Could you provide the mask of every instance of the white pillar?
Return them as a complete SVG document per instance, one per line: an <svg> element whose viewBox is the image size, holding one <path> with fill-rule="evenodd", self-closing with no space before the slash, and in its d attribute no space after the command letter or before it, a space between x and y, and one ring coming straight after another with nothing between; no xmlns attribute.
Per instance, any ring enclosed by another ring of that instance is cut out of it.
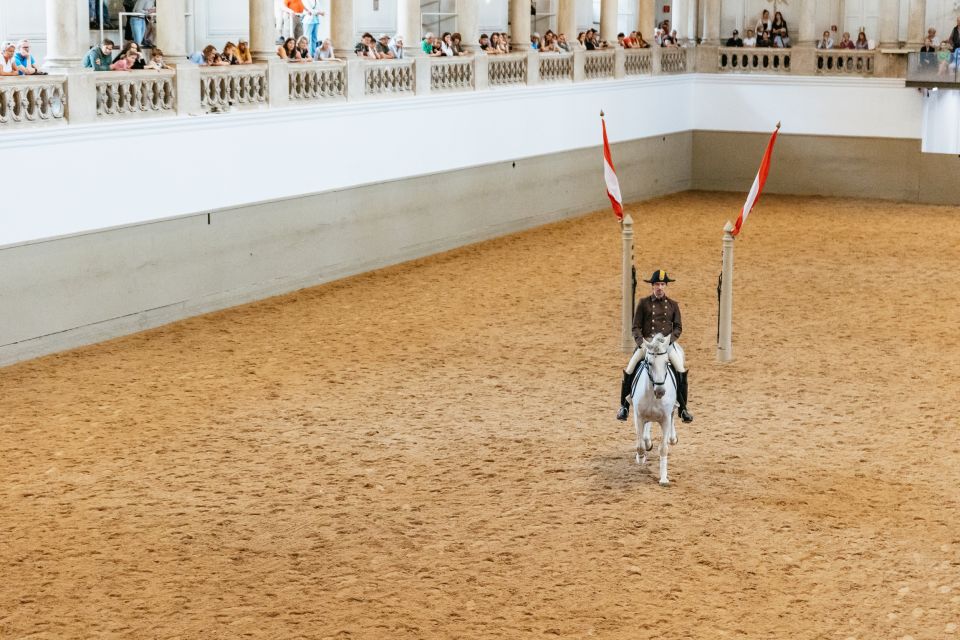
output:
<svg viewBox="0 0 960 640"><path fill-rule="evenodd" d="M670 20L672 30L676 30L678 34L678 39L685 39L687 36L687 23L689 6L688 4L689 0L673 0L672 7L672 12Z"/></svg>
<svg viewBox="0 0 960 640"><path fill-rule="evenodd" d="M339 57L347 57L353 55L356 42L356 37L354 23L353 0L331 0L331 38L335 53Z"/></svg>
<svg viewBox="0 0 960 640"><path fill-rule="evenodd" d="M82 60L88 49L87 42L89 25L88 20L88 4L86 0L45 0L47 50L47 54L42 66L52 70L64 70L81 67Z"/></svg>
<svg viewBox="0 0 960 640"><path fill-rule="evenodd" d="M927 29L925 10L926 0L909 0L908 17L907 40L908 46L917 47L921 46L924 41ZM950 35L947 31L946 36Z"/></svg>
<svg viewBox="0 0 960 640"><path fill-rule="evenodd" d="M687 23L686 31L687 31L686 39L689 46L695 44L698 34L697 30L698 18L698 0L688 0Z"/></svg>
<svg viewBox="0 0 960 640"><path fill-rule="evenodd" d="M157 29L156 41L158 46L164 53L165 61L175 63L186 62L189 52L186 51L186 5L185 0L157 0L156 11Z"/></svg>
<svg viewBox="0 0 960 640"><path fill-rule="evenodd" d="M479 0L456 0L457 20L457 31L461 34L462 40L462 44L466 50L475 52L479 50L479 17L478 13L479 9L478 4Z"/></svg>
<svg viewBox="0 0 960 640"><path fill-rule="evenodd" d="M601 0L600 25L600 39L612 43L616 43L617 35L618 0Z"/></svg>
<svg viewBox="0 0 960 640"><path fill-rule="evenodd" d="M530 48L531 23L530 4L530 0L509 0L510 32L510 37L511 49L515 51L524 51Z"/></svg>
<svg viewBox="0 0 960 640"><path fill-rule="evenodd" d="M704 17L702 33L705 44L716 45L720 44L721 40L720 28L721 12L721 0L705 0L704 9Z"/></svg>
<svg viewBox="0 0 960 640"><path fill-rule="evenodd" d="M420 0L398 0L397 15L398 15L397 34L404 36L404 51L407 56L419 54L422 50L420 46L422 35L421 9Z"/></svg>
<svg viewBox="0 0 960 640"><path fill-rule="evenodd" d="M817 32L816 17L816 0L801 0L799 21L798 38L796 44L802 46L813 46L821 34Z"/></svg>
<svg viewBox="0 0 960 640"><path fill-rule="evenodd" d="M653 44L653 40L655 27L655 7L654 0L638 0L637 15L637 29L647 42Z"/></svg>
<svg viewBox="0 0 960 640"><path fill-rule="evenodd" d="M622 326L622 349L625 354L632 354L636 348L632 333L634 306L633 275L633 219L628 213L623 219L622 230L622 312L621 316Z"/></svg>
<svg viewBox="0 0 960 640"><path fill-rule="evenodd" d="M559 0L557 23L558 25L557 32L566 35L568 43L575 42L577 34L576 5L576 0Z"/></svg>
<svg viewBox="0 0 960 640"><path fill-rule="evenodd" d="M719 327L719 332L717 350L717 359L722 362L728 362L733 359L732 344L733 285L734 251L734 237L732 233L734 227L731 222L727 221L724 230L722 245L722 268L720 292Z"/></svg>
<svg viewBox="0 0 960 640"><path fill-rule="evenodd" d="M881 0L880 12L879 33L877 37L879 46L886 48L895 46L899 38L899 23L900 13L898 0Z"/></svg>
<svg viewBox="0 0 960 640"><path fill-rule="evenodd" d="M256 61L270 61L277 59L275 39L276 35L276 21L274 9L274 0L249 0L249 25L251 54Z"/></svg>

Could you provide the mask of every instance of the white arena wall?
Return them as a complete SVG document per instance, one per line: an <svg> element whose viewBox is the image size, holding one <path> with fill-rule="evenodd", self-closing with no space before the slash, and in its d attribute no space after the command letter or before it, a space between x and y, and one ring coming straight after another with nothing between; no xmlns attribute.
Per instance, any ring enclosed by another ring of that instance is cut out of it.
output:
<svg viewBox="0 0 960 640"><path fill-rule="evenodd" d="M121 335L201 313L309 286L578 214L606 206L599 151L599 111L604 109L625 199L633 201L698 187L743 190L749 187L766 135L779 119L792 171L815 178L822 150L841 143L854 164L830 163L832 195L862 195L910 199L912 185L887 193L874 187L887 176L863 171L864 163L919 167L923 103L919 93L894 80L826 80L684 75L436 96L105 125L77 126L0 136L0 153L37 170L36 188L4 191L0 236L0 365ZM793 183L774 167L770 190L791 193Z"/></svg>

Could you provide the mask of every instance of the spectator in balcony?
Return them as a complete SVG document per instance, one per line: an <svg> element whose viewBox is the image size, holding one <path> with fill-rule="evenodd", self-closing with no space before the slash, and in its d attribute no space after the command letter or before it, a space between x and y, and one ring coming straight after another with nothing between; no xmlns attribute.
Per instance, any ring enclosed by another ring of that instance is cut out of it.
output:
<svg viewBox="0 0 960 640"><path fill-rule="evenodd" d="M209 45L204 48L202 52L195 52L188 57L189 61L202 66L226 66L230 64L223 61L216 47Z"/></svg>
<svg viewBox="0 0 960 640"><path fill-rule="evenodd" d="M730 38L726 42L726 47L743 47L744 45L743 39L739 38L739 31L736 29L734 29Z"/></svg>
<svg viewBox="0 0 960 640"><path fill-rule="evenodd" d="M539 50L541 46L541 38L539 32L533 32L530 37L530 48L533 50Z"/></svg>
<svg viewBox="0 0 960 640"><path fill-rule="evenodd" d="M841 39L838 44L836 48L841 49L855 49L855 43L851 40L849 32L844 32Z"/></svg>
<svg viewBox="0 0 960 640"><path fill-rule="evenodd" d="M316 50L320 44L319 39L320 16L325 16L325 12L321 10L321 5L320 0L303 0L303 4L304 8L302 20L304 30L308 40L308 49L309 59L313 59L315 55Z"/></svg>
<svg viewBox="0 0 960 640"><path fill-rule="evenodd" d="M679 47L679 40L678 35L676 29L668 33L664 33L661 38L661 47L675 48Z"/></svg>
<svg viewBox="0 0 960 640"><path fill-rule="evenodd" d="M46 75L45 72L41 71L37 65L35 59L30 52L31 46L28 40L24 39L19 42L14 58L14 64L18 67L20 75Z"/></svg>
<svg viewBox="0 0 960 640"><path fill-rule="evenodd" d="M282 17L281 33L288 38L291 34L294 39L300 38L303 34L303 22L304 6L302 0L283 0L283 5L281 9Z"/></svg>
<svg viewBox="0 0 960 640"><path fill-rule="evenodd" d="M926 38L930 40L933 47L935 48L939 46L940 40L937 36L937 30L933 27L929 27Z"/></svg>
<svg viewBox="0 0 960 640"><path fill-rule="evenodd" d="M747 36L743 40L743 46L745 47L752 48L757 46L757 38L755 37L753 29L747 29Z"/></svg>
<svg viewBox="0 0 960 640"><path fill-rule="evenodd" d="M559 53L560 51L552 31L547 31L544 35L541 45L540 51L544 53Z"/></svg>
<svg viewBox="0 0 960 640"><path fill-rule="evenodd" d="M115 71L133 71L136 64L139 58L139 52L133 48L127 48L110 66L110 70Z"/></svg>
<svg viewBox="0 0 960 640"><path fill-rule="evenodd" d="M394 59L404 59L405 56L404 51L404 37L400 34L396 34L390 42L389 45L391 51L394 55Z"/></svg>
<svg viewBox="0 0 960 640"><path fill-rule="evenodd" d="M137 56L135 61L133 62L133 66L130 70L141 70L145 68L146 63L143 57L141 48L134 41L128 41L124 45L119 54L114 60L115 62L127 57L127 56L131 50L135 52ZM111 70L115 70L112 65L110 66Z"/></svg>
<svg viewBox="0 0 960 640"><path fill-rule="evenodd" d="M115 25L110 22L109 6L107 0L88 0L89 20L89 25L91 29L99 29L101 21L102 21L104 28L115 28Z"/></svg>
<svg viewBox="0 0 960 640"><path fill-rule="evenodd" d="M499 45L501 53L507 54L510 53L511 47L510 38L508 34L504 32L500 32L500 38Z"/></svg>
<svg viewBox="0 0 960 640"><path fill-rule="evenodd" d="M855 42L855 49L862 50L866 50L870 49L870 45L865 33L862 29L858 34L857 40Z"/></svg>
<svg viewBox="0 0 960 640"><path fill-rule="evenodd" d="M252 53L249 47L249 42L245 39L240 39L236 49L236 54L240 65L253 64Z"/></svg>
<svg viewBox="0 0 960 640"><path fill-rule="evenodd" d="M14 43L10 42L4 42L0 54L0 76L16 76L20 75L19 67L16 65L15 60L16 47Z"/></svg>
<svg viewBox="0 0 960 640"><path fill-rule="evenodd" d="M627 44L624 43L627 38L624 32L619 32L616 37L617 37L617 46L620 48L632 48Z"/></svg>
<svg viewBox="0 0 960 640"><path fill-rule="evenodd" d="M755 26L756 33L760 34L764 31L773 31L773 21L770 16L769 10L764 9Z"/></svg>
<svg viewBox="0 0 960 640"><path fill-rule="evenodd" d="M311 61L314 58L310 55L309 44L309 38L306 36L301 36L297 41L296 46L300 61L307 62Z"/></svg>
<svg viewBox="0 0 960 640"><path fill-rule="evenodd" d="M787 24L781 12L777 11L774 16L773 25L771 32L774 42L774 46L781 48L791 48L791 41Z"/></svg>
<svg viewBox="0 0 960 640"><path fill-rule="evenodd" d="M297 49L295 38L290 37L285 40L283 44L279 47L277 52L279 57L284 60L293 61L299 60L299 53Z"/></svg>
<svg viewBox="0 0 960 640"><path fill-rule="evenodd" d="M96 71L109 71L112 60L112 53L114 46L113 40L106 39L98 46L91 48L84 58L82 64L84 68L92 69Z"/></svg>
<svg viewBox="0 0 960 640"><path fill-rule="evenodd" d="M450 32L444 32L441 39L441 55L445 57L454 57L456 54L453 48L452 35Z"/></svg>
<svg viewBox="0 0 960 640"><path fill-rule="evenodd" d="M957 19L957 25L953 27L949 39L951 50L957 50L960 46L960 16Z"/></svg>
<svg viewBox="0 0 960 640"><path fill-rule="evenodd" d="M451 37L452 41L452 46L454 53L458 56L469 55L469 52L463 47L461 34L458 32L454 32Z"/></svg>
<svg viewBox="0 0 960 640"><path fill-rule="evenodd" d="M427 32L423 37L421 43L421 49L424 54L429 55L434 55L434 41L435 37L432 32Z"/></svg>
<svg viewBox="0 0 960 640"><path fill-rule="evenodd" d="M141 15L130 16L129 21L132 36L132 40L138 45L143 44L146 31L147 21L146 15L155 13L156 9L156 0L136 0L133 8L133 12Z"/></svg>
<svg viewBox="0 0 960 640"><path fill-rule="evenodd" d="M773 40L770 32L765 30L766 31L758 32L758 34L756 46L759 48L769 48L773 46Z"/></svg>
<svg viewBox="0 0 960 640"><path fill-rule="evenodd" d="M478 40L478 44L480 49L483 53L487 53L491 47L489 34L482 33Z"/></svg>
<svg viewBox="0 0 960 640"><path fill-rule="evenodd" d="M938 69L938 75L942 76L946 75L947 70L950 66L952 57L950 44L946 41L940 43L940 47L937 53Z"/></svg>
<svg viewBox="0 0 960 640"><path fill-rule="evenodd" d="M579 32L577 38L577 40L581 48L586 48L586 32Z"/></svg>
<svg viewBox="0 0 960 640"><path fill-rule="evenodd" d="M225 45L221 54L221 59L225 62L231 65L240 65L239 57L237 55L237 46L233 43L228 41Z"/></svg>
<svg viewBox="0 0 960 640"><path fill-rule="evenodd" d="M144 69L151 70L168 70L172 68L164 63L164 55L162 50L155 47L152 51L150 61L145 65Z"/></svg>
<svg viewBox="0 0 960 640"><path fill-rule="evenodd" d="M379 59L394 59L396 56L390 45L390 39L389 35L385 33L381 33L378 38L376 44L376 49Z"/></svg>
<svg viewBox="0 0 960 640"><path fill-rule="evenodd" d="M821 49L826 50L834 48L834 42L830 35L830 31L824 31L821 39L817 41L815 46L817 49Z"/></svg>
<svg viewBox="0 0 960 640"><path fill-rule="evenodd" d="M315 60L320 61L338 61L334 53L334 49L331 40L327 37L318 48L315 56Z"/></svg>

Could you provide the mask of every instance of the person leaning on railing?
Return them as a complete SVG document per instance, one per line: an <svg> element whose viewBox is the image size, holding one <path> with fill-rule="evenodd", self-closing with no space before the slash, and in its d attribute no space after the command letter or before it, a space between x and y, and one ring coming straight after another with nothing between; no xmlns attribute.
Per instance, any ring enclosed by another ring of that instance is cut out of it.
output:
<svg viewBox="0 0 960 640"><path fill-rule="evenodd" d="M13 42L4 42L0 54L0 76L16 76L20 75L19 67L15 63L15 57L16 47Z"/></svg>
<svg viewBox="0 0 960 640"><path fill-rule="evenodd" d="M300 60L300 55L294 38L291 37L286 39L282 45L278 48L277 53L280 58L291 62Z"/></svg>
<svg viewBox="0 0 960 640"><path fill-rule="evenodd" d="M309 46L309 38L306 36L302 36L297 39L296 46L299 61L306 62L312 60L312 57Z"/></svg>
<svg viewBox="0 0 960 640"><path fill-rule="evenodd" d="M240 65L253 64L252 53L249 47L249 42L245 39L239 39L236 51L237 58Z"/></svg>
<svg viewBox="0 0 960 640"><path fill-rule="evenodd" d="M24 39L19 42L18 49L14 57L14 63L19 69L20 75L46 75L46 72L41 71L37 65L34 57L30 52L31 45L28 40Z"/></svg>
<svg viewBox="0 0 960 640"><path fill-rule="evenodd" d="M139 56L139 52L133 48L129 48L124 52L110 65L110 71L133 71L138 60Z"/></svg>
<svg viewBox="0 0 960 640"><path fill-rule="evenodd" d="M112 52L115 45L111 39L104 39L101 44L90 49L83 59L82 64L84 68L92 69L96 71L109 71L112 60Z"/></svg>
<svg viewBox="0 0 960 640"><path fill-rule="evenodd" d="M322 42L320 47L317 50L315 60L318 61L340 61L335 56L333 45L331 40L328 38Z"/></svg>
<svg viewBox="0 0 960 640"><path fill-rule="evenodd" d="M821 39L817 41L815 47L816 49L827 50L834 48L834 42L830 34L830 30L824 31Z"/></svg>
<svg viewBox="0 0 960 640"><path fill-rule="evenodd" d="M202 66L229 66L229 62L224 62L215 46L211 45L207 45L202 52L195 52L188 57L189 61Z"/></svg>

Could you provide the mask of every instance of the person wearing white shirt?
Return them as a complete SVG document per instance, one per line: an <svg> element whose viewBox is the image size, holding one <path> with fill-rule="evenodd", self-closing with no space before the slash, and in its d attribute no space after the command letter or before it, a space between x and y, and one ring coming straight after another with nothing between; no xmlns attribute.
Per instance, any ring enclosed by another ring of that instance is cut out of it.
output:
<svg viewBox="0 0 960 640"><path fill-rule="evenodd" d="M764 31L772 31L773 27L773 21L770 16L769 10L764 9L760 18L757 22L755 27L756 33L761 33Z"/></svg>
<svg viewBox="0 0 960 640"><path fill-rule="evenodd" d="M756 38L754 34L754 29L747 29L747 36L743 40L743 47L756 47Z"/></svg>
<svg viewBox="0 0 960 640"><path fill-rule="evenodd" d="M830 36L830 31L824 31L823 34L822 39L816 42L816 49L833 49L835 44L833 40Z"/></svg>
<svg viewBox="0 0 960 640"><path fill-rule="evenodd" d="M940 39L936 35L937 32L935 28L932 27L928 28L927 36L931 41L933 47L938 47L940 43Z"/></svg>

